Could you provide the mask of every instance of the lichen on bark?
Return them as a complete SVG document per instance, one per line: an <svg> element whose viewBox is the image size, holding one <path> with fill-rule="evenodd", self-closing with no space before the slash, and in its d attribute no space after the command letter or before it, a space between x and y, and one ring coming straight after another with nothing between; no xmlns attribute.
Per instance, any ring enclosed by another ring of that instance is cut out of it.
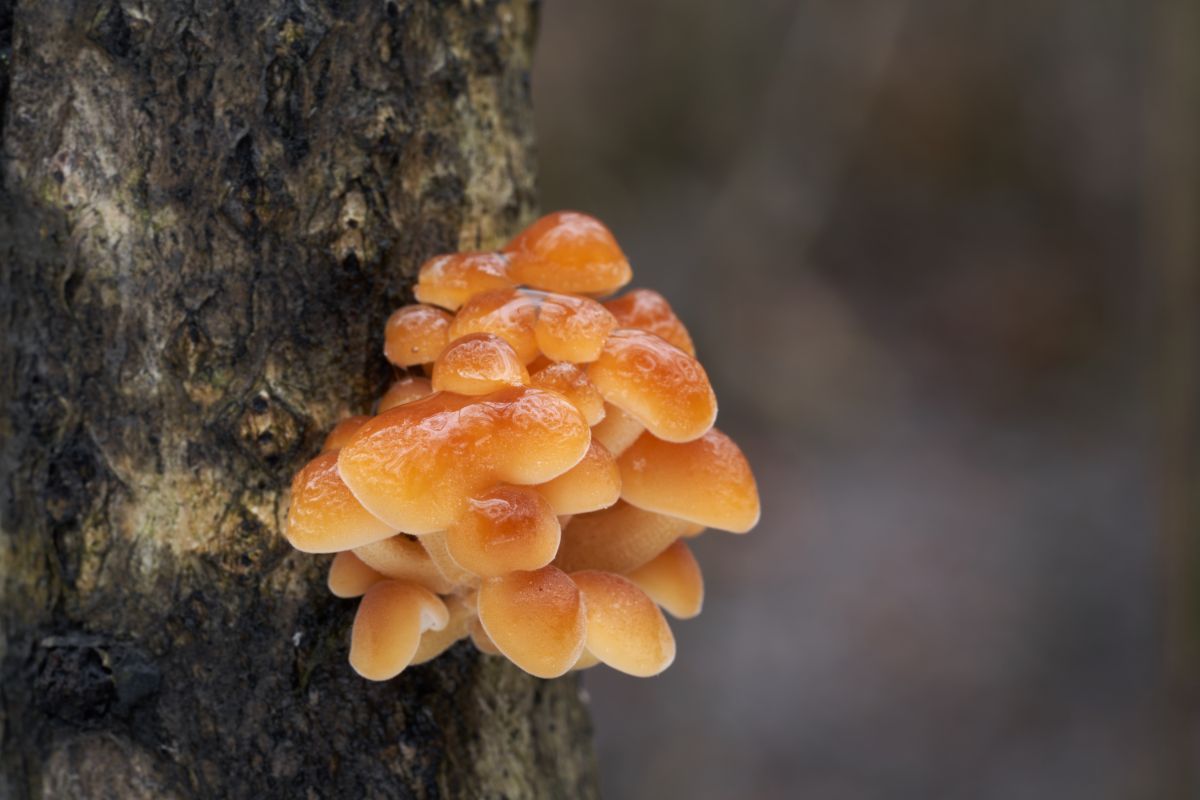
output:
<svg viewBox="0 0 1200 800"><path fill-rule="evenodd" d="M541 682L462 647L385 685L362 682L344 664L352 605L327 596L323 560L293 553L280 535L288 481L338 417L366 411L391 376L381 355L383 320L405 299L419 262L438 251L495 246L534 214L534 187L529 72L537 8L524 2L217 2L0 2L3 119L2 280L0 299L0 568L3 574L0 796L238 797L242 796L589 797L596 792L587 718L573 680Z"/></svg>

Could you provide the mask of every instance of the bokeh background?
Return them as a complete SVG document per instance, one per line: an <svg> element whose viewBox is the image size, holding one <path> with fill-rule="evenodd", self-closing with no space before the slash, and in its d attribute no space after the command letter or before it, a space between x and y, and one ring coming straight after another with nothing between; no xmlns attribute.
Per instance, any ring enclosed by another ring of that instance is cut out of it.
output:
<svg viewBox="0 0 1200 800"><path fill-rule="evenodd" d="M543 207L589 210L611 224L635 265L635 283L663 291L690 328L722 402L718 424L742 444L757 472L765 510L761 525L745 538L710 531L696 545L709 587L703 616L676 624L679 658L665 676L643 681L596 669L585 678L596 722L604 795L613 798L1141 798L1186 796L1186 778L1172 761L1171 691L1164 659L1159 405L1155 395L1157 273L1153 263L1149 109L1161 84L1154 58L1165 4L1127 0L654 0L545 2L534 81Z"/></svg>

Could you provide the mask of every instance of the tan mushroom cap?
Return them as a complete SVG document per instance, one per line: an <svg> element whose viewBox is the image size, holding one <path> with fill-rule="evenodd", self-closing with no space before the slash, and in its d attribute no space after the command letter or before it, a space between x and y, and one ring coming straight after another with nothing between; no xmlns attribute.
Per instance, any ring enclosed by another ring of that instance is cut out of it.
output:
<svg viewBox="0 0 1200 800"><path fill-rule="evenodd" d="M390 363L403 367L433 362L447 343L449 331L453 317L443 309L421 304L415 304L398 308L386 322L384 353Z"/></svg>
<svg viewBox="0 0 1200 800"><path fill-rule="evenodd" d="M572 573L571 578L583 595L587 619L586 649L602 662L618 670L634 676L647 677L660 673L673 662L676 651L675 641L667 621L653 601L629 579L610 573L591 570Z"/></svg>
<svg viewBox="0 0 1200 800"><path fill-rule="evenodd" d="M415 583L440 594L452 591L457 584L442 574L420 541L404 533L356 548L353 552L364 564L387 578Z"/></svg>
<svg viewBox="0 0 1200 800"><path fill-rule="evenodd" d="M704 369L694 358L655 335L632 329L619 329L610 336L599 359L588 367L588 376L606 401L625 410L659 438L676 442L695 440L711 427L717 415L716 399Z"/></svg>
<svg viewBox="0 0 1200 800"><path fill-rule="evenodd" d="M523 364L529 364L540 355L534 332L537 315L536 301L531 297L514 289L493 291L474 296L460 308L448 330L449 340L455 340L472 333L490 333L500 337L510 344Z"/></svg>
<svg viewBox="0 0 1200 800"><path fill-rule="evenodd" d="M579 671L589 669L601 663L599 659L587 650L585 645L585 648L571 671Z"/></svg>
<svg viewBox="0 0 1200 800"><path fill-rule="evenodd" d="M594 439L601 442L614 456L619 456L647 429L641 422L620 408L609 403L604 403L604 414L601 420L593 425L592 434Z"/></svg>
<svg viewBox="0 0 1200 800"><path fill-rule="evenodd" d="M447 625L439 630L427 630L422 635L417 649L410 664L417 665L430 661L443 653L458 641L468 636L471 622L476 613L460 597L450 596L443 599L449 614Z"/></svg>
<svg viewBox="0 0 1200 800"><path fill-rule="evenodd" d="M378 414L393 408L430 395L433 391L430 380L424 377L416 376L405 376L395 380L378 402Z"/></svg>
<svg viewBox="0 0 1200 800"><path fill-rule="evenodd" d="M617 298L606 301L603 305L614 317L621 328L635 328L657 335L691 356L695 356L694 344L686 328L676 315L665 298L657 292L649 289L640 288L632 290Z"/></svg>
<svg viewBox="0 0 1200 800"><path fill-rule="evenodd" d="M703 579L699 565L690 549L682 540L677 540L659 555L627 576L670 614L678 618L685 619L697 616L702 609L704 593Z"/></svg>
<svg viewBox="0 0 1200 800"><path fill-rule="evenodd" d="M561 475L537 487L538 493L548 501L555 514L562 515L580 514L606 508L619 500L621 488L620 475L615 459L603 445L593 439L585 457L575 466Z"/></svg>
<svg viewBox="0 0 1200 800"><path fill-rule="evenodd" d="M529 374L511 346L503 339L491 333L473 333L454 340L439 355L432 371L432 388L437 391L448 391L471 396L484 395L512 385L524 385L529 383Z"/></svg>
<svg viewBox="0 0 1200 800"><path fill-rule="evenodd" d="M612 234L600 221L588 215L570 211L559 211L545 216L533 223L512 240L504 249L510 255L509 274L516 282L535 288L559 292L594 294L607 294L617 290L632 278L630 264Z"/></svg>
<svg viewBox="0 0 1200 800"><path fill-rule="evenodd" d="M297 550L310 553L329 553L349 549L394 535L397 530L375 516L360 504L340 477L337 465L340 451L330 451L319 455L297 473L291 485L291 501L285 529L286 537Z"/></svg>
<svg viewBox="0 0 1200 800"><path fill-rule="evenodd" d="M468 500L465 511L445 533L449 553L455 562L470 572L483 577L497 577L513 571L532 571L548 565L556 554L560 539L560 529L554 507L534 488L500 484L478 493Z"/></svg>
<svg viewBox="0 0 1200 800"><path fill-rule="evenodd" d="M434 594L415 584L386 580L373 585L363 597L354 620L349 658L351 666L364 678L378 681L393 678L410 664L415 655L423 631L445 628L449 621L449 612L444 603Z"/></svg>
<svg viewBox="0 0 1200 800"><path fill-rule="evenodd" d="M327 452L339 449L356 433L359 427L370 419L368 415L350 416L340 422L330 432L323 443L322 452Z"/></svg>
<svg viewBox="0 0 1200 800"><path fill-rule="evenodd" d="M421 266L414 292L417 300L422 303L435 305L452 311L457 309L475 295L490 291L512 287L514 283L508 276L507 258L503 254L487 252L464 252L436 256Z"/></svg>
<svg viewBox="0 0 1200 800"><path fill-rule="evenodd" d="M534 328L535 340L542 354L555 361L582 363L595 361L599 356L610 333L617 328L617 321L607 309L596 301L589 298L555 293L540 293L541 299Z"/></svg>
<svg viewBox="0 0 1200 800"><path fill-rule="evenodd" d="M496 483L537 484L553 479L578 463L587 452L591 433L577 409L559 394L534 388L514 387L474 399L444 392L391 409L371 419L337 455L338 471L358 501L393 528L420 535L446 529L457 517L468 497Z"/></svg>
<svg viewBox="0 0 1200 800"><path fill-rule="evenodd" d="M352 551L343 551L336 554L331 562L326 585L335 596L343 598L351 598L361 596L375 583L386 578L360 560Z"/></svg>
<svg viewBox="0 0 1200 800"><path fill-rule="evenodd" d="M760 517L760 504L755 480L745 456L731 438L713 428L699 439L684 443L665 442L648 434L641 436L618 460L622 478L622 499L640 508L689 520L700 525L742 534L754 527Z"/></svg>
<svg viewBox="0 0 1200 800"><path fill-rule="evenodd" d="M581 594L570 577L552 565L534 571L513 573L484 581L478 594L478 613L481 624L495 646L517 666L536 677L551 678L565 674L578 660L584 646L586 622Z"/></svg>
<svg viewBox="0 0 1200 800"><path fill-rule="evenodd" d="M490 655L502 655L501 651L490 638L480 622L477 616L471 619L468 627L469 631L469 635L475 647L481 652Z"/></svg>
<svg viewBox="0 0 1200 800"><path fill-rule="evenodd" d="M564 530L554 565L568 572L579 570L595 569L624 574L637 569L657 556L692 526L687 521L642 510L620 500L611 507L595 512L575 516Z"/></svg>
<svg viewBox="0 0 1200 800"><path fill-rule="evenodd" d="M562 394L578 409L589 426L594 426L605 417L605 404L598 391L590 382L583 368L571 363L563 362L555 363L551 362L531 373L530 385ZM638 433L643 429L638 422Z"/></svg>
<svg viewBox="0 0 1200 800"><path fill-rule="evenodd" d="M477 587L480 580L478 576L459 565L449 552L449 545L445 532L434 532L420 536L420 542L441 576L448 582L456 587Z"/></svg>

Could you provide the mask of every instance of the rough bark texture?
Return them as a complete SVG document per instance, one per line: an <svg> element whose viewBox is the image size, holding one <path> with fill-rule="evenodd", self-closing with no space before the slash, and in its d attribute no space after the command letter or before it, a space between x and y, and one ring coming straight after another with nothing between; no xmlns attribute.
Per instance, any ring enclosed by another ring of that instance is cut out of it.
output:
<svg viewBox="0 0 1200 800"><path fill-rule="evenodd" d="M366 411L391 376L381 356L382 322L406 298L415 268L435 251L493 246L533 214L534 190L528 70L537 11L527 0L441 2L364 0L0 1L0 97L3 101L3 292L0 296L0 508L3 584L1 797L590 797L596 791L587 717L575 681L541 682L462 647L385 685L363 682L345 664L352 604L329 597L323 585L326 560L294 553L280 535L289 480L337 418Z"/></svg>

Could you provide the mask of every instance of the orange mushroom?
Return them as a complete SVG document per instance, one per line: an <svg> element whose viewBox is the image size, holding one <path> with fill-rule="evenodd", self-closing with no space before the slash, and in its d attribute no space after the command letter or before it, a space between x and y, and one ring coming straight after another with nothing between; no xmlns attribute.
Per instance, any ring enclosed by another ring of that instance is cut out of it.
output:
<svg viewBox="0 0 1200 800"><path fill-rule="evenodd" d="M472 333L490 333L500 337L510 344L523 364L529 364L540 355L534 331L537 315L536 303L533 297L511 289L493 291L474 296L461 307L448 329L449 340L455 340Z"/></svg>
<svg viewBox="0 0 1200 800"><path fill-rule="evenodd" d="M453 591L458 582L443 575L421 542L414 537L404 534L400 534L353 549L354 555L366 565L387 578L416 583L437 593L442 594Z"/></svg>
<svg viewBox="0 0 1200 800"><path fill-rule="evenodd" d="M375 583L386 578L357 558L352 551L343 551L337 553L331 562L326 585L335 596L343 598L351 598L361 596Z"/></svg>
<svg viewBox="0 0 1200 800"><path fill-rule="evenodd" d="M538 677L551 678L564 674L577 662L583 650L586 628L584 607L580 592L570 577L551 565L535 571L510 573L505 576L484 580L477 597L479 619L491 642L507 657L525 671Z"/></svg>
<svg viewBox="0 0 1200 800"><path fill-rule="evenodd" d="M350 652L350 664L364 679L380 681L393 678L411 663L416 653L423 631L443 629L449 623L449 612L444 603L434 594L415 584L386 580L375 584L365 594L359 606L353 625Z"/></svg>
<svg viewBox="0 0 1200 800"><path fill-rule="evenodd" d="M553 512L559 515L573 515L599 510L612 505L619 499L621 489L620 474L614 458L604 446L593 439L583 459L569 470L550 481L539 485L537 489L553 508Z"/></svg>
<svg viewBox="0 0 1200 800"><path fill-rule="evenodd" d="M635 328L657 335L691 356L695 357L695 348L689 333L662 295L652 290L640 288L632 290L617 298L606 301L603 305L611 313L622 328Z"/></svg>
<svg viewBox="0 0 1200 800"><path fill-rule="evenodd" d="M587 620L586 649L603 663L630 675L648 677L662 672L673 662L676 651L675 640L667 622L654 602L630 580L615 574L598 571L581 571L570 575L584 598Z"/></svg>
<svg viewBox="0 0 1200 800"><path fill-rule="evenodd" d="M701 611L704 593L703 580L699 565L687 545L681 540L677 540L658 556L629 574L628 578L636 584L657 603L675 617L685 619L697 616Z"/></svg>
<svg viewBox="0 0 1200 800"><path fill-rule="evenodd" d="M395 380L378 402L378 414L393 408L427 396L433 393L432 385L429 379L418 376L405 376Z"/></svg>
<svg viewBox="0 0 1200 800"><path fill-rule="evenodd" d="M337 466L340 451L334 450L319 454L295 475L291 487L291 502L287 517L285 534L291 544L299 551L313 553L330 553L349 549L394 535L398 530L370 513L354 496L339 475Z"/></svg>
<svg viewBox="0 0 1200 800"><path fill-rule="evenodd" d="M424 632L411 662L413 666L427 662L439 656L457 642L469 635L470 624L475 615L474 610L467 605L461 597L453 596L443 599L449 614L446 626L440 629L431 629Z"/></svg>
<svg viewBox="0 0 1200 800"><path fill-rule="evenodd" d="M401 307L390 316L386 324L384 353L388 360L396 366L405 367L433 362L447 343L447 337L453 317L444 310L427 305L415 304Z"/></svg>
<svg viewBox="0 0 1200 800"><path fill-rule="evenodd" d="M324 441L322 452L326 452L339 449L345 444L362 425L369 420L370 416L360 415L344 419L333 428Z"/></svg>
<svg viewBox="0 0 1200 800"><path fill-rule="evenodd" d="M466 335L451 342L438 357L432 371L432 388L437 391L449 391L464 395L484 395L512 385L524 385L530 382L529 374L511 346L503 339L491 333L476 333Z"/></svg>
<svg viewBox="0 0 1200 800"><path fill-rule="evenodd" d="M441 576L452 585L460 588L465 587L476 588L479 583L479 577L463 567L453 558L449 551L449 547L445 532L434 532L420 536L420 542Z"/></svg>
<svg viewBox="0 0 1200 800"><path fill-rule="evenodd" d="M609 335L617 326L617 321L605 307L590 298L554 293L537 293L541 296L534 329L535 340L542 354L553 361L585 363L594 361L598 358Z"/></svg>
<svg viewBox="0 0 1200 800"><path fill-rule="evenodd" d="M614 456L618 456L626 450L645 430L645 426L641 422L618 407L608 403L603 403L604 414L601 420L593 425L592 433L593 439L601 442Z"/></svg>
<svg viewBox="0 0 1200 800"><path fill-rule="evenodd" d="M435 305L452 311L457 309L475 295L494 290L513 287L514 283L508 276L507 258L500 253L477 252L466 252L436 256L421 266L414 292L417 300L422 303Z"/></svg>
<svg viewBox="0 0 1200 800"><path fill-rule="evenodd" d="M517 282L534 288L552 291L591 294L607 294L617 290L631 279L632 273L629 263L612 234L598 219L578 212L561 211L544 216L525 229L504 248L509 257L509 275Z"/></svg>
<svg viewBox="0 0 1200 800"><path fill-rule="evenodd" d="M469 499L465 511L445 533L449 554L457 564L472 573L486 577L497 577L513 571L528 571L538 569L550 563L557 551L560 539L560 529L555 510L543 495L531 488L501 484L478 493Z"/></svg>
<svg viewBox="0 0 1200 800"><path fill-rule="evenodd" d="M622 501L602 510L575 516L564 530L558 552L553 563L567 572L588 569L596 569L624 574L632 571L650 561L691 528L692 524L684 520L645 511Z"/></svg>
<svg viewBox="0 0 1200 800"><path fill-rule="evenodd" d="M605 403L596 388L591 384L582 368L572 363L558 363L552 362L533 371L534 363L531 367L530 385L540 388L558 392L568 399L581 413L589 426L595 426L605 418ZM631 437L630 442L644 429L638 422L638 433Z"/></svg>

